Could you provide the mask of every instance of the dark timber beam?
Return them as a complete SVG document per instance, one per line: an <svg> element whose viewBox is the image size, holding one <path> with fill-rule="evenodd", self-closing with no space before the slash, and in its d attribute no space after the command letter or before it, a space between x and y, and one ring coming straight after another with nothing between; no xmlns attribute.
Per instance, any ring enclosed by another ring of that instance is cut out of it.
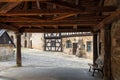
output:
<svg viewBox="0 0 120 80"><path fill-rule="evenodd" d="M62 15L61 17L60 16L53 19L52 20L38 19L37 18L29 18L29 17L6 17L6 18L0 18L0 22L58 22L58 21L63 21L63 22L66 22L66 21L69 22L70 21L71 22L71 21L74 22L74 21L98 21L103 19L108 16L89 16L89 17L84 17L83 15L82 17L77 17L77 18L67 18L67 19L63 19L64 18L66 17ZM68 17L68 16L66 15ZM62 20L61 19L62 19Z"/></svg>
<svg viewBox="0 0 120 80"><path fill-rule="evenodd" d="M12 25L17 26L70 26L74 25L85 26L94 26L99 23L97 21L89 22L91 21L86 22L82 21L81 22L79 21L75 22L71 22L67 21L69 22L41 22L27 23L11 23Z"/></svg>
<svg viewBox="0 0 120 80"><path fill-rule="evenodd" d="M11 10L19 4L22 2L11 2L4 5L4 6L0 8L0 13L6 13Z"/></svg>
<svg viewBox="0 0 120 80"><path fill-rule="evenodd" d="M93 32L93 63L95 63L95 62L98 57L98 53L97 42L97 34L98 36L97 32Z"/></svg>
<svg viewBox="0 0 120 80"><path fill-rule="evenodd" d="M23 28L22 31L25 32L29 32L33 33L40 32L51 32L49 33L53 32L51 33L58 32L88 32L92 31L92 28L86 28L76 29L78 30L74 29L41 29L37 28L39 29L29 28Z"/></svg>
<svg viewBox="0 0 120 80"><path fill-rule="evenodd" d="M0 29L7 29L13 31L18 31L18 29L14 26L9 25L2 23L0 23Z"/></svg>
<svg viewBox="0 0 120 80"><path fill-rule="evenodd" d="M73 13L71 14L76 13L80 12L79 11L68 9L63 9L65 10L61 9L43 9L41 10L35 9L31 10L26 10L28 11L18 10L12 11L5 14L0 13L0 16L24 16L28 15L26 16L37 15L47 15L60 14L68 14L69 12L69 14Z"/></svg>
<svg viewBox="0 0 120 80"><path fill-rule="evenodd" d="M72 16L77 15L75 14L65 14L58 16L52 19L55 20L59 20Z"/></svg>
<svg viewBox="0 0 120 80"><path fill-rule="evenodd" d="M81 13L84 14L89 13L93 12L91 13L96 12L111 12L116 10L116 7L112 6L106 6L102 7L90 7L85 9L87 10L82 11L78 10L66 9L44 9L40 10L36 9L38 10L34 9L25 11L23 10L17 10L11 11L5 14L1 13L0 12L0 16L24 16L39 15L46 15L61 14L69 14L67 13L72 14L76 14Z"/></svg>
<svg viewBox="0 0 120 80"><path fill-rule="evenodd" d="M66 1L57 0L53 0L48 2L49 3L50 3L60 6L67 8L74 9L78 9L82 11L83 10L85 9L81 6L80 6L66 2Z"/></svg>
<svg viewBox="0 0 120 80"><path fill-rule="evenodd" d="M52 1L50 0L0 0L0 2L15 2L28 1L39 1L43 2L48 1Z"/></svg>
<svg viewBox="0 0 120 80"><path fill-rule="evenodd" d="M111 69L111 24L107 25L109 24L105 25L104 30L104 43L105 47L104 45L105 49L104 60L104 80L113 80Z"/></svg>
<svg viewBox="0 0 120 80"><path fill-rule="evenodd" d="M16 61L17 67L21 67L22 66L21 53L21 33L19 32L16 33L17 43L17 51L16 58L17 56Z"/></svg>
<svg viewBox="0 0 120 80"><path fill-rule="evenodd" d="M114 12L109 16L104 19L98 24L96 26L94 29L94 31L96 31L102 28L103 27L105 27L100 25L109 24L116 20L120 19L120 9L118 9L118 10Z"/></svg>

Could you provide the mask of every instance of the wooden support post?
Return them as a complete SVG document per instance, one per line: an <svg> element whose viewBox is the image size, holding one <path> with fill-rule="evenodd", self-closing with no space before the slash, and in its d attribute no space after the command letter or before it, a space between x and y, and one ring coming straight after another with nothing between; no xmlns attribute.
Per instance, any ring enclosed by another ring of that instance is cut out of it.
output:
<svg viewBox="0 0 120 80"><path fill-rule="evenodd" d="M16 63L18 67L21 67L22 66L21 55L21 33L17 32L19 33L16 33L17 43L17 48L16 59Z"/></svg>
<svg viewBox="0 0 120 80"><path fill-rule="evenodd" d="M104 45L105 49L104 62L104 80L113 80L111 70L111 25L106 25L104 28Z"/></svg>
<svg viewBox="0 0 120 80"><path fill-rule="evenodd" d="M98 53L97 42L97 32L93 32L93 63L95 63L95 62L98 57Z"/></svg>
<svg viewBox="0 0 120 80"><path fill-rule="evenodd" d="M61 48L61 52L63 52L62 40L61 32L60 34L59 32L60 37L60 41L61 39L60 44Z"/></svg>
<svg viewBox="0 0 120 80"><path fill-rule="evenodd" d="M46 34L45 36L46 33L44 33L44 51L46 51L46 37L45 39Z"/></svg>

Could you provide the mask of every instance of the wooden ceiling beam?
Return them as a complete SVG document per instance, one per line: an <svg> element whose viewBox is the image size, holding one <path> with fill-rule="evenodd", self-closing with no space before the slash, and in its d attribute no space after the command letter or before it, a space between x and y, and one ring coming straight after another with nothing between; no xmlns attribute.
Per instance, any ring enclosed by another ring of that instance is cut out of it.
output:
<svg viewBox="0 0 120 80"><path fill-rule="evenodd" d="M34 18L22 17L12 17L0 18L0 22L61 22L59 21L66 22L73 22L77 21L75 22L80 21L100 21L106 17L107 16L92 16L88 17L80 17L74 18L70 18L59 20L53 20L55 19L51 20L46 20Z"/></svg>
<svg viewBox="0 0 120 80"><path fill-rule="evenodd" d="M58 26L51 26L55 29L58 29Z"/></svg>
<svg viewBox="0 0 120 80"><path fill-rule="evenodd" d="M36 10L35 9L33 10L26 10L28 11L18 10L13 11L3 14L5 13L0 13L0 16L25 16L38 15L47 15L60 14L75 14L80 13L84 13L88 12L86 13L95 12L109 12L117 10L116 9L116 7L110 6L106 6L104 7L94 7L88 8L84 11L77 10L65 9L53 9L49 10L51 9Z"/></svg>
<svg viewBox="0 0 120 80"><path fill-rule="evenodd" d="M113 23L112 22L120 19L120 9L119 9L113 13L109 16L104 19L98 24L95 26L94 27L94 31L96 31L102 28L102 27L106 27L103 25L109 24Z"/></svg>
<svg viewBox="0 0 120 80"><path fill-rule="evenodd" d="M14 26L9 25L2 23L0 23L0 29L6 29L14 31L18 31L18 29Z"/></svg>
<svg viewBox="0 0 120 80"><path fill-rule="evenodd" d="M59 6L70 8L76 10L77 9L78 10L85 11L89 10L93 10L97 11L95 10L99 11L97 10L101 11L102 11L102 10L101 6L96 7L98 6L91 8L93 7L84 7L80 5L71 4L65 1L57 0L52 0L54 1L50 1L50 2ZM113 10L117 8L115 7L111 6L113 7L109 7L109 9L108 9L104 9L107 11L108 10L109 13L109 10L112 11L110 9L114 9ZM92 4L90 3L84 2L88 4L86 5ZM100 1L100 5L101 4L104 2ZM95 2L94 0L92 3ZM83 4L83 3L82 2L82 4ZM107 8L107 7L106 6L106 8Z"/></svg>
<svg viewBox="0 0 120 80"><path fill-rule="evenodd" d="M46 20L34 18L22 17L8 17L4 18L0 18L0 22L47 22L45 21L49 22L51 20Z"/></svg>
<svg viewBox="0 0 120 80"><path fill-rule="evenodd" d="M65 14L58 16L52 19L53 20L59 20L72 16L76 15L77 14Z"/></svg>
<svg viewBox="0 0 120 80"><path fill-rule="evenodd" d="M0 13L0 16L26 16L39 15L47 15L60 14L64 14L73 13L71 14L75 13L78 13L78 11L74 10L66 9L62 10L64 9L50 9L52 10L48 9L38 10L39 9L35 10L36 9L32 10L28 10L26 11L20 10L12 11L5 14Z"/></svg>
<svg viewBox="0 0 120 80"><path fill-rule="evenodd" d="M104 5L104 1L106 0L100 0L99 2L99 6L103 6Z"/></svg>
<svg viewBox="0 0 120 80"><path fill-rule="evenodd" d="M99 0L99 2L98 6L104 6L104 1L106 0ZM102 15L102 12L98 12L98 13L95 14L97 15Z"/></svg>
<svg viewBox="0 0 120 80"><path fill-rule="evenodd" d="M8 3L1 8L0 9L0 13L6 13L11 10L19 4L22 2L11 2L9 3Z"/></svg>
<svg viewBox="0 0 120 80"><path fill-rule="evenodd" d="M0 2L16 2L29 1L39 1L43 2L48 1L52 1L50 0L0 0Z"/></svg>
<svg viewBox="0 0 120 80"><path fill-rule="evenodd" d="M86 7L86 9L84 10L89 11L102 12L109 12L114 11L118 8L115 6L98 6L94 7Z"/></svg>
<svg viewBox="0 0 120 80"><path fill-rule="evenodd" d="M87 26L94 26L99 23L95 21L96 22L45 22L31 23L12 23L13 25L18 26L70 26L74 25Z"/></svg>
<svg viewBox="0 0 120 80"><path fill-rule="evenodd" d="M54 0L47 2L50 3L60 6L67 8L74 9L76 9L74 10L78 9L82 11L85 9L81 6L74 4L69 3L65 1L59 0Z"/></svg>
<svg viewBox="0 0 120 80"><path fill-rule="evenodd" d="M77 25L75 25L74 24L73 29L77 29Z"/></svg>
<svg viewBox="0 0 120 80"><path fill-rule="evenodd" d="M32 29L28 28L24 28L23 27L22 32L27 32L31 33L29 32L33 33L36 32L34 33L38 32L42 33L43 32L53 32L51 33L56 32L89 32L93 30L92 28L88 28L74 29L38 29L30 28Z"/></svg>

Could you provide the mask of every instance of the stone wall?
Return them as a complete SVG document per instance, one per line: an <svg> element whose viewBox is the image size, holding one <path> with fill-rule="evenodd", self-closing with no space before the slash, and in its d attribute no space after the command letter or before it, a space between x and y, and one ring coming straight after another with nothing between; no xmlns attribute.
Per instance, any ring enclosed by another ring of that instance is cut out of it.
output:
<svg viewBox="0 0 120 80"><path fill-rule="evenodd" d="M91 36L84 36L80 37L72 37L62 38L63 51L64 53L72 55L73 53L73 43L78 43L78 47L79 47L79 40L83 40L83 44L85 45L84 53L85 51L85 57L92 59L93 57L93 37ZM92 43L91 42L92 51L88 52L87 51L87 44L86 43L87 41L91 41ZM70 48L66 48L66 41L69 40L70 40L72 44L72 47ZM78 48L76 54L77 53L79 52L78 49L79 50Z"/></svg>
<svg viewBox="0 0 120 80"><path fill-rule="evenodd" d="M21 47L31 48L31 42L30 41L31 33L24 33L22 34L21 35ZM16 46L16 44L17 43L16 40L17 42L16 36L15 32L11 31L7 31L7 32L11 38L12 35L13 37L13 41ZM26 42L26 47L25 44L25 40Z"/></svg>
<svg viewBox="0 0 120 80"><path fill-rule="evenodd" d="M112 57L111 59L112 61L112 73L114 80L120 80L120 20L115 22L112 24L112 29L111 33L112 39L111 37L112 41L112 55L111 53Z"/></svg>
<svg viewBox="0 0 120 80"><path fill-rule="evenodd" d="M5 60L9 60L14 58L14 49L13 51L14 47L12 45L8 44L0 44L0 61Z"/></svg>
<svg viewBox="0 0 120 80"><path fill-rule="evenodd" d="M21 36L21 47L26 48L31 48L35 49L44 50L44 34L42 33L23 33ZM7 31L10 37L13 36L13 41L15 44L16 46L16 37L15 33L11 31Z"/></svg>

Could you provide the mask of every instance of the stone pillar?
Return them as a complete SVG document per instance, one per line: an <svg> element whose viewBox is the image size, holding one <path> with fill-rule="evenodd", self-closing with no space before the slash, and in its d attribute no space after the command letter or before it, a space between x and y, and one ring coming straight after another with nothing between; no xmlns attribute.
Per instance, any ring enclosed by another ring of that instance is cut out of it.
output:
<svg viewBox="0 0 120 80"><path fill-rule="evenodd" d="M16 63L18 67L21 67L22 66L21 55L21 33L17 32L16 34L17 42L17 48L16 59Z"/></svg>
<svg viewBox="0 0 120 80"><path fill-rule="evenodd" d="M104 28L104 44L105 48L104 52L105 50L104 59L104 80L114 80L112 79L111 66L111 25L105 25Z"/></svg>
<svg viewBox="0 0 120 80"><path fill-rule="evenodd" d="M98 53L97 42L97 32L93 32L93 63L95 63L95 62L98 57Z"/></svg>

